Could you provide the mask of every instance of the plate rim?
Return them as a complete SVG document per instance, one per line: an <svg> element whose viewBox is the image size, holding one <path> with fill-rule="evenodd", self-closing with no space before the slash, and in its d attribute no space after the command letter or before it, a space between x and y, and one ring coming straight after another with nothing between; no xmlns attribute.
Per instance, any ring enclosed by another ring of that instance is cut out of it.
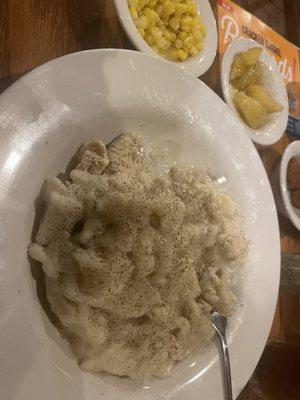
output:
<svg viewBox="0 0 300 400"><path fill-rule="evenodd" d="M134 54L134 56L150 58L153 62L153 58L149 55L142 53L130 50L122 49L91 49L83 51L72 53L59 57L37 67L20 78L11 85L1 94L0 99L1 101L3 94L9 95L9 92L19 85L26 77L32 76L43 73L44 68L46 68L54 64L59 60L67 57L71 57L75 56L84 55L88 53L125 53ZM251 143L251 147L255 150L254 154L256 159L260 165L262 173L269 187L269 191L274 205L274 200L271 189L269 181L261 160L253 144L250 139L244 131L245 134L244 137L247 142ZM278 267L278 284L276 289L275 304L276 306L276 302L278 294L279 281L280 261L280 247L279 232L278 219L275 212L274 216L277 223L275 231L276 230L278 238L278 259L279 263ZM201 81L195 77L193 77L194 81L210 90L214 95L218 97L210 88ZM266 338L267 339L270 329L272 321L271 319ZM273 318L275 311L275 305L273 308ZM186 74L190 77L191 75L187 73L183 73ZM264 346L260 353L261 356ZM258 356L257 361L258 363L259 358ZM163 62L162 60L157 62ZM219 98L220 102L222 100ZM249 376L251 376L251 372ZM266 345L266 339L265 342Z"/></svg>

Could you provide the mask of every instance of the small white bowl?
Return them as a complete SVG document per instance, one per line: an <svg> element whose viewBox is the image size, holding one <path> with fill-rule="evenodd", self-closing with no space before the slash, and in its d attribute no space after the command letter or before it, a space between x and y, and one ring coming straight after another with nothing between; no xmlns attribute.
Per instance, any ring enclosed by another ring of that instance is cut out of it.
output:
<svg viewBox="0 0 300 400"><path fill-rule="evenodd" d="M178 62L169 60L155 52L142 37L138 31L134 23L130 14L127 0L114 0L115 7L120 21L129 38L137 49L141 51L165 60L170 63L179 67L195 76L201 76L209 69L213 62L216 54L217 46L217 32L215 18L208 0L195 0L199 12L207 28L207 33L203 45L203 49L196 57L188 57L188 59L184 61L178 61Z"/></svg>
<svg viewBox="0 0 300 400"><path fill-rule="evenodd" d="M279 180L280 192L284 207L284 214L288 216L288 217L296 228L300 231L300 210L292 205L291 201L290 192L287 185L287 169L289 162L292 158L297 156L300 157L300 139L299 141L295 141L289 144L285 150L282 156L279 169Z"/></svg>
<svg viewBox="0 0 300 400"><path fill-rule="evenodd" d="M224 99L229 106L242 122L252 140L257 143L263 145L271 145L278 141L282 136L286 128L288 117L288 101L286 89L282 78L279 72L275 61L267 51L259 44L253 40L244 38L240 38L233 41L226 50L223 56L221 67L221 85ZM262 61L264 66L263 71L263 85L271 95L273 99L283 105L283 110L279 112L269 114L266 119L263 125L256 130L249 127L241 118L232 101L232 87L229 82L231 66L233 58L236 53L242 52L247 50L252 47L261 47L263 51L260 57L260 61Z"/></svg>

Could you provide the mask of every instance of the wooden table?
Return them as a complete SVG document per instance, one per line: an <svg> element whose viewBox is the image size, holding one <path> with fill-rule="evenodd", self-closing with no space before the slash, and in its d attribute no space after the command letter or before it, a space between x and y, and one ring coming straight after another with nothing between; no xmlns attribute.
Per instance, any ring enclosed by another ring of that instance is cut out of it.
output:
<svg viewBox="0 0 300 400"><path fill-rule="evenodd" d="M0 92L21 76L39 65L57 57L73 52L93 48L109 47L116 48L132 48L119 23L111 0L0 0ZM237 0L236 2L263 20L296 44L300 45L300 13L299 0ZM300 311L299 296L288 293L280 293L275 316L269 339L270 341L300 345ZM241 400L252 399L288 399L293 400L293 397L274 397L270 391L265 395L262 389L266 380L272 380L272 376L262 376L259 367L240 397ZM287 219L280 217L281 243L282 252L300 253L300 235ZM258 149L269 177L290 139L285 135L278 143L272 146ZM260 364L267 365L268 354L262 357Z"/></svg>

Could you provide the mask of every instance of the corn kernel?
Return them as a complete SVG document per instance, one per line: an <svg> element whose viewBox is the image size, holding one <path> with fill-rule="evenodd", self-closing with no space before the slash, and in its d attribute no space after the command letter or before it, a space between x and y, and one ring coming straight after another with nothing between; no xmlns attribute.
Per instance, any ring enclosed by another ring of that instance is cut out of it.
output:
<svg viewBox="0 0 300 400"><path fill-rule="evenodd" d="M131 6L129 10L130 10L130 13L133 20L136 20L138 18L138 14L136 8L133 6Z"/></svg>
<svg viewBox="0 0 300 400"><path fill-rule="evenodd" d="M177 31L179 29L180 25L180 21L178 17L174 17L170 18L169 22L169 26L175 31Z"/></svg>
<svg viewBox="0 0 300 400"><path fill-rule="evenodd" d="M163 7L161 6L163 5L159 4L156 6L156 11L159 16L161 16Z"/></svg>
<svg viewBox="0 0 300 400"><path fill-rule="evenodd" d="M165 26L164 22L162 21L164 20L158 19L158 21L156 23L159 28L163 29Z"/></svg>
<svg viewBox="0 0 300 400"><path fill-rule="evenodd" d="M189 32L191 31L191 27L188 25L182 25L181 27L182 31L190 33Z"/></svg>
<svg viewBox="0 0 300 400"><path fill-rule="evenodd" d="M173 60L177 60L178 58L176 49L172 49L169 53L169 55Z"/></svg>
<svg viewBox="0 0 300 400"><path fill-rule="evenodd" d="M155 38L155 42L157 47L160 49L164 48L166 44L166 39L162 37L157 37L159 38Z"/></svg>
<svg viewBox="0 0 300 400"><path fill-rule="evenodd" d="M200 23L199 17L198 16L194 16L192 19L192 25L195 26L201 26Z"/></svg>
<svg viewBox="0 0 300 400"><path fill-rule="evenodd" d="M176 39L175 42L175 47L179 49L183 47L183 41L180 39Z"/></svg>
<svg viewBox="0 0 300 400"><path fill-rule="evenodd" d="M170 38L171 42L175 42L176 38L176 34L173 32L171 32L171 40Z"/></svg>
<svg viewBox="0 0 300 400"><path fill-rule="evenodd" d="M138 3L142 10L146 5L147 1L148 0L138 0Z"/></svg>
<svg viewBox="0 0 300 400"><path fill-rule="evenodd" d="M175 12L175 4L169 0L167 0L163 5L163 7L162 14L167 17L168 17Z"/></svg>
<svg viewBox="0 0 300 400"><path fill-rule="evenodd" d="M154 39L157 38L161 37L162 35L162 31L160 30L155 26L153 28L152 26L151 33Z"/></svg>
<svg viewBox="0 0 300 400"><path fill-rule="evenodd" d="M187 54L184 50L180 49L178 49L177 52L177 57L181 60L183 61L186 60L187 56Z"/></svg>
<svg viewBox="0 0 300 400"><path fill-rule="evenodd" d="M189 36L185 39L184 40L183 42L186 47L190 49L192 46L193 48L194 41L192 35L187 35Z"/></svg>
<svg viewBox="0 0 300 400"><path fill-rule="evenodd" d="M144 10L144 13L148 20L149 24L152 24L156 22L159 18L159 17L155 10L151 9L148 7L147 6Z"/></svg>
<svg viewBox="0 0 300 400"><path fill-rule="evenodd" d="M179 33L180 40L181 38L183 40L187 38L188 34L187 32L181 31Z"/></svg>
<svg viewBox="0 0 300 400"><path fill-rule="evenodd" d="M202 36L205 37L206 37L206 26L201 20L201 26Z"/></svg>
<svg viewBox="0 0 300 400"><path fill-rule="evenodd" d="M136 19L135 22L136 27L144 30L145 29L149 26L149 23L147 17L144 15L142 15Z"/></svg>
<svg viewBox="0 0 300 400"><path fill-rule="evenodd" d="M201 24L199 23L195 24L192 24L192 31L201 31L202 29Z"/></svg>
<svg viewBox="0 0 300 400"><path fill-rule="evenodd" d="M143 29L139 28L138 29L139 32L144 39L145 36L145 31Z"/></svg>
<svg viewBox="0 0 300 400"><path fill-rule="evenodd" d="M181 26L187 25L191 25L193 21L191 16L187 15L185 16L181 19Z"/></svg>
<svg viewBox="0 0 300 400"><path fill-rule="evenodd" d="M194 32L192 33L195 40L202 40L202 35L201 31L197 30L196 31L192 31Z"/></svg>
<svg viewBox="0 0 300 400"><path fill-rule="evenodd" d="M188 55L190 51L190 48L189 48L184 44L182 48L183 51L184 49L184 53L185 51Z"/></svg>
<svg viewBox="0 0 300 400"><path fill-rule="evenodd" d="M203 49L203 45L202 42L196 42L194 45L198 50L199 51Z"/></svg>
<svg viewBox="0 0 300 400"><path fill-rule="evenodd" d="M188 8L188 6L186 4L182 3L177 3L175 6L175 11L176 15L181 15L187 12Z"/></svg>
<svg viewBox="0 0 300 400"><path fill-rule="evenodd" d="M132 6L136 8L138 5L138 0L128 0L128 4L130 8Z"/></svg>
<svg viewBox="0 0 300 400"><path fill-rule="evenodd" d="M194 46L190 49L190 52L191 56L195 57L199 52L197 48Z"/></svg>
<svg viewBox="0 0 300 400"><path fill-rule="evenodd" d="M148 43L150 46L154 45L154 39L152 35L150 34L148 37Z"/></svg>
<svg viewBox="0 0 300 400"><path fill-rule="evenodd" d="M169 49L171 45L171 41L167 40L166 41L164 46L165 50Z"/></svg>
<svg viewBox="0 0 300 400"><path fill-rule="evenodd" d="M189 3L188 10L187 12L192 16L193 16L197 14L197 7L195 3L191 3L190 5Z"/></svg>
<svg viewBox="0 0 300 400"><path fill-rule="evenodd" d="M149 26L149 22L146 16L145 15L141 15L140 19L143 27L143 29L145 29Z"/></svg>
<svg viewBox="0 0 300 400"><path fill-rule="evenodd" d="M167 40L171 40L172 34L171 32L166 29L163 31L163 35Z"/></svg>

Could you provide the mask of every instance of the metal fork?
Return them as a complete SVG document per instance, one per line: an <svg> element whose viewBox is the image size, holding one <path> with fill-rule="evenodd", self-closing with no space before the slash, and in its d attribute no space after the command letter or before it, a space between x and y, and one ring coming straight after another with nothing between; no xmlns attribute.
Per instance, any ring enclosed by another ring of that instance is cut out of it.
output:
<svg viewBox="0 0 300 400"><path fill-rule="evenodd" d="M218 313L212 309L211 314L211 321L213 326L217 333L220 344L220 357L222 372L223 387L224 397L225 400L233 400L232 387L231 375L230 362L227 343L226 339L226 335L227 317Z"/></svg>

